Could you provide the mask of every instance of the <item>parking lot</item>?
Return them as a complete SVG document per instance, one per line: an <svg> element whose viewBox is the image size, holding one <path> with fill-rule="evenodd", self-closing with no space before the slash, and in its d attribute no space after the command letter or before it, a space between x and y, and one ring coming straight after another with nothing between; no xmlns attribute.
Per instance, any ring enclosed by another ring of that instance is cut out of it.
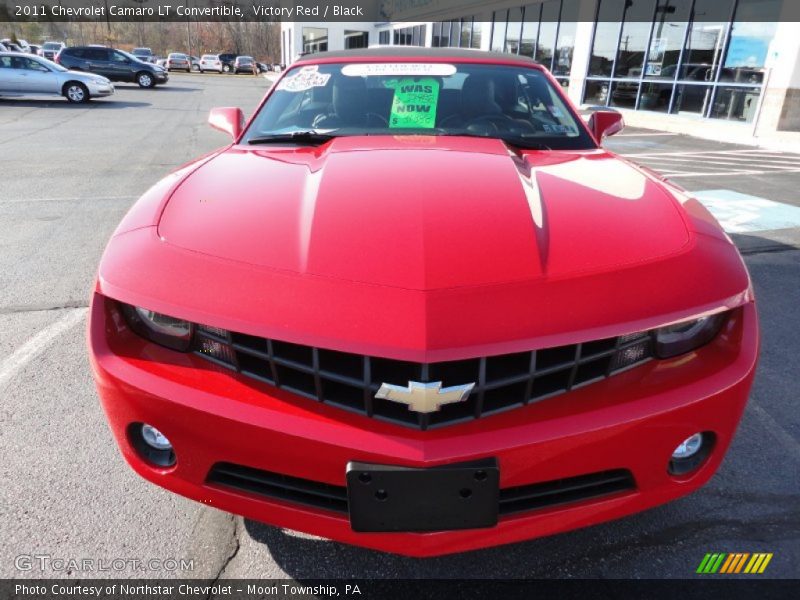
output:
<svg viewBox="0 0 800 600"><path fill-rule="evenodd" d="M75 107L62 100L0 100L0 148L3 158L0 199L0 449L4 458L0 473L0 577L84 576L310 578L406 577L467 578L593 577L691 578L706 552L774 552L766 577L797 577L800 560L800 416L797 380L800 362L800 156L641 130L626 130L607 146L663 173L699 196L727 227L742 250L754 281L762 326L761 362L752 397L736 438L720 471L703 490L676 502L622 520L531 542L449 557L415 560L354 548L241 519L169 493L138 478L122 461L97 401L84 346L86 304L102 249L122 216L139 195L174 167L226 143L226 136L206 126L210 107L238 105L251 112L270 84L263 77L173 74L168 85L151 91L119 83L114 97ZM47 555L54 558L193 560L192 569L88 572L18 569L20 555Z"/></svg>

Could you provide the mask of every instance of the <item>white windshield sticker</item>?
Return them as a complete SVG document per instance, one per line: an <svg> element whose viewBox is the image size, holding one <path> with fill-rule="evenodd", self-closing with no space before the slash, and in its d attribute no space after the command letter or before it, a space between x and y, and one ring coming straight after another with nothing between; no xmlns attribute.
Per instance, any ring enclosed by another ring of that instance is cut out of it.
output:
<svg viewBox="0 0 800 600"><path fill-rule="evenodd" d="M435 63L361 63L347 65L342 68L342 75L355 77L364 76L450 76L456 74L456 68L453 64Z"/></svg>
<svg viewBox="0 0 800 600"><path fill-rule="evenodd" d="M330 74L325 74L319 73L316 65L304 66L295 74L283 78L278 85L277 90L283 90L291 92L298 92L305 91L314 87L324 87L330 78Z"/></svg>

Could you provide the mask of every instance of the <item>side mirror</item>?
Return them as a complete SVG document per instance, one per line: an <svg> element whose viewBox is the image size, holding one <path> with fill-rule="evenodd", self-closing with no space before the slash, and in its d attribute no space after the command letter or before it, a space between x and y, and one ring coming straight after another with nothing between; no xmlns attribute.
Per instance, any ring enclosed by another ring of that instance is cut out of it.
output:
<svg viewBox="0 0 800 600"><path fill-rule="evenodd" d="M213 128L229 134L235 140L239 137L244 125L244 116L242 110L237 107L219 107L212 108L209 114L208 122Z"/></svg>
<svg viewBox="0 0 800 600"><path fill-rule="evenodd" d="M598 143L601 143L606 137L614 135L620 132L624 129L624 120L622 114L616 111L604 110L600 110L593 113L588 121L588 125Z"/></svg>

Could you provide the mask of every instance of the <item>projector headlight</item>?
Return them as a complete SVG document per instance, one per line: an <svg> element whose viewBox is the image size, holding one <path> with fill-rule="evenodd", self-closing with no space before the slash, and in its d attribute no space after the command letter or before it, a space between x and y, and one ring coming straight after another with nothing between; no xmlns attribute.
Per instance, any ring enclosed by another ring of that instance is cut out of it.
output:
<svg viewBox="0 0 800 600"><path fill-rule="evenodd" d="M156 343L175 350L184 351L188 350L191 342L193 327L192 323L143 308L124 304L120 304L124 316L130 327L138 334Z"/></svg>
<svg viewBox="0 0 800 600"><path fill-rule="evenodd" d="M718 333L729 316L728 312L718 314L680 323L655 330L655 350L658 358L668 358L692 351L710 342Z"/></svg>

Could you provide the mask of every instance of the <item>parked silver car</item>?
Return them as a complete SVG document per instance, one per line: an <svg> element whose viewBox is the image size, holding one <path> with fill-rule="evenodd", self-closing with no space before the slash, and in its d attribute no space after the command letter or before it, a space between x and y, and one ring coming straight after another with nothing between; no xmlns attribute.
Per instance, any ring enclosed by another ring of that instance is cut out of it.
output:
<svg viewBox="0 0 800 600"><path fill-rule="evenodd" d="M92 73L71 71L44 58L23 53L7 52L0 52L0 96L58 95L63 96L71 103L87 102L92 98L113 95L115 86L106 78Z"/></svg>

